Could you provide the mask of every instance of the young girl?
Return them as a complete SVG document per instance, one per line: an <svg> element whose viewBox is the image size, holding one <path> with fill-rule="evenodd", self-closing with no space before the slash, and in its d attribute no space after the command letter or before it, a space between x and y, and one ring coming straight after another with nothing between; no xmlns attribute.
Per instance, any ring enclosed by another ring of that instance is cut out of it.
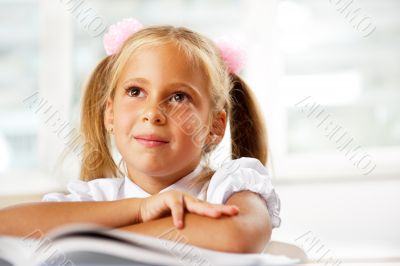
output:
<svg viewBox="0 0 400 266"><path fill-rule="evenodd" d="M267 144L265 126L253 93L237 74L241 56L227 45L218 44L203 36L188 29L168 26L148 27L143 28L137 20L129 19L112 26L104 39L105 48L108 55L97 66L86 87L82 110L82 131L85 141L80 180L70 182L68 186L69 194L51 193L44 196L42 202L13 206L0 211L0 234L24 236L39 228L44 233L59 225L77 222L90 222L121 230L155 236L161 236L174 225L189 243L205 248L223 251L245 253L262 251L270 238L272 228L280 226L280 203L271 183L271 179L265 166L267 159ZM231 131L231 160L223 163L220 168L213 171L209 165L209 155L223 139L228 117ZM122 158L122 167L118 167L112 156L114 144Z"/></svg>

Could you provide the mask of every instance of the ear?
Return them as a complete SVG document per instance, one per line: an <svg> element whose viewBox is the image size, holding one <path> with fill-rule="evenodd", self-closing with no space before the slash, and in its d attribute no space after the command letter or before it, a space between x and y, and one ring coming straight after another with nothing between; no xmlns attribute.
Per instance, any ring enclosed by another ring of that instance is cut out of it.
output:
<svg viewBox="0 0 400 266"><path fill-rule="evenodd" d="M111 98L108 98L107 100L105 109L104 114L104 124L107 131L114 126L113 125L113 102Z"/></svg>
<svg viewBox="0 0 400 266"><path fill-rule="evenodd" d="M213 122L210 132L210 135L211 139L209 143L213 145L215 145L219 144L222 140L224 136L227 122L227 119L226 110L221 110L214 119Z"/></svg>

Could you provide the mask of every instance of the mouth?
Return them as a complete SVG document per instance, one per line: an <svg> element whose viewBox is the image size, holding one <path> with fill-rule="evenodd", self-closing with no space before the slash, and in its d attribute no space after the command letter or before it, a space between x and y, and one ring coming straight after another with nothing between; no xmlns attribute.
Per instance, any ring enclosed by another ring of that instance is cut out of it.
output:
<svg viewBox="0 0 400 266"><path fill-rule="evenodd" d="M162 137L154 135L140 135L134 137L137 142L147 147L157 147L162 146L168 143L169 143L169 141Z"/></svg>

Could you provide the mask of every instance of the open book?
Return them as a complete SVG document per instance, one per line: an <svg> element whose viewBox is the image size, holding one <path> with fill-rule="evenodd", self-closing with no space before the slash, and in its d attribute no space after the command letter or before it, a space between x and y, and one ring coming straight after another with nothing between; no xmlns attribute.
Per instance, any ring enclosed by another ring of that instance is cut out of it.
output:
<svg viewBox="0 0 400 266"><path fill-rule="evenodd" d="M214 251L197 247L187 243L184 236L180 234L178 229L172 228L158 237L151 237L98 226L90 224L74 224L56 228L45 236L40 231L36 231L25 237L12 237L0 236L0 266L18 265L27 265L31 266L48 265L76 266L85 265L97 266L104 265L155 265L210 266L269 265L295 265L298 261L282 256L274 256L266 254L239 254ZM35 236L41 238L34 240Z"/></svg>

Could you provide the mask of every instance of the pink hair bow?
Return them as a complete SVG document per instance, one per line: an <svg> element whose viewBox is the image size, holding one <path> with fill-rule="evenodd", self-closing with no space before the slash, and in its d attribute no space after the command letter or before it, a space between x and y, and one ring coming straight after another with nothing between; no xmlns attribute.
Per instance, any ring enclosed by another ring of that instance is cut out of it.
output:
<svg viewBox="0 0 400 266"><path fill-rule="evenodd" d="M107 55L112 55L117 53L121 48L124 42L132 35L143 28L143 26L140 22L132 18L125 19L115 24L111 25L108 31L104 36L103 42L105 51ZM230 73L239 73L242 68L244 64L245 58L245 51L239 45L235 44L231 41L226 38L219 38L214 40L215 43L219 49L221 55L227 66Z"/></svg>
<svg viewBox="0 0 400 266"><path fill-rule="evenodd" d="M229 39L225 37L219 37L221 38L214 39L214 43L216 44L220 51L220 53L223 59L227 65L228 67L229 72L232 73L238 74L241 70L242 69L245 62L246 58L245 50L239 45L234 43L234 41Z"/></svg>
<svg viewBox="0 0 400 266"><path fill-rule="evenodd" d="M135 19L129 18L130 19L125 19L110 26L109 30L104 36L103 42L105 50L107 55L111 55L117 53L121 48L124 42L131 36L138 31L144 27L140 22Z"/></svg>

